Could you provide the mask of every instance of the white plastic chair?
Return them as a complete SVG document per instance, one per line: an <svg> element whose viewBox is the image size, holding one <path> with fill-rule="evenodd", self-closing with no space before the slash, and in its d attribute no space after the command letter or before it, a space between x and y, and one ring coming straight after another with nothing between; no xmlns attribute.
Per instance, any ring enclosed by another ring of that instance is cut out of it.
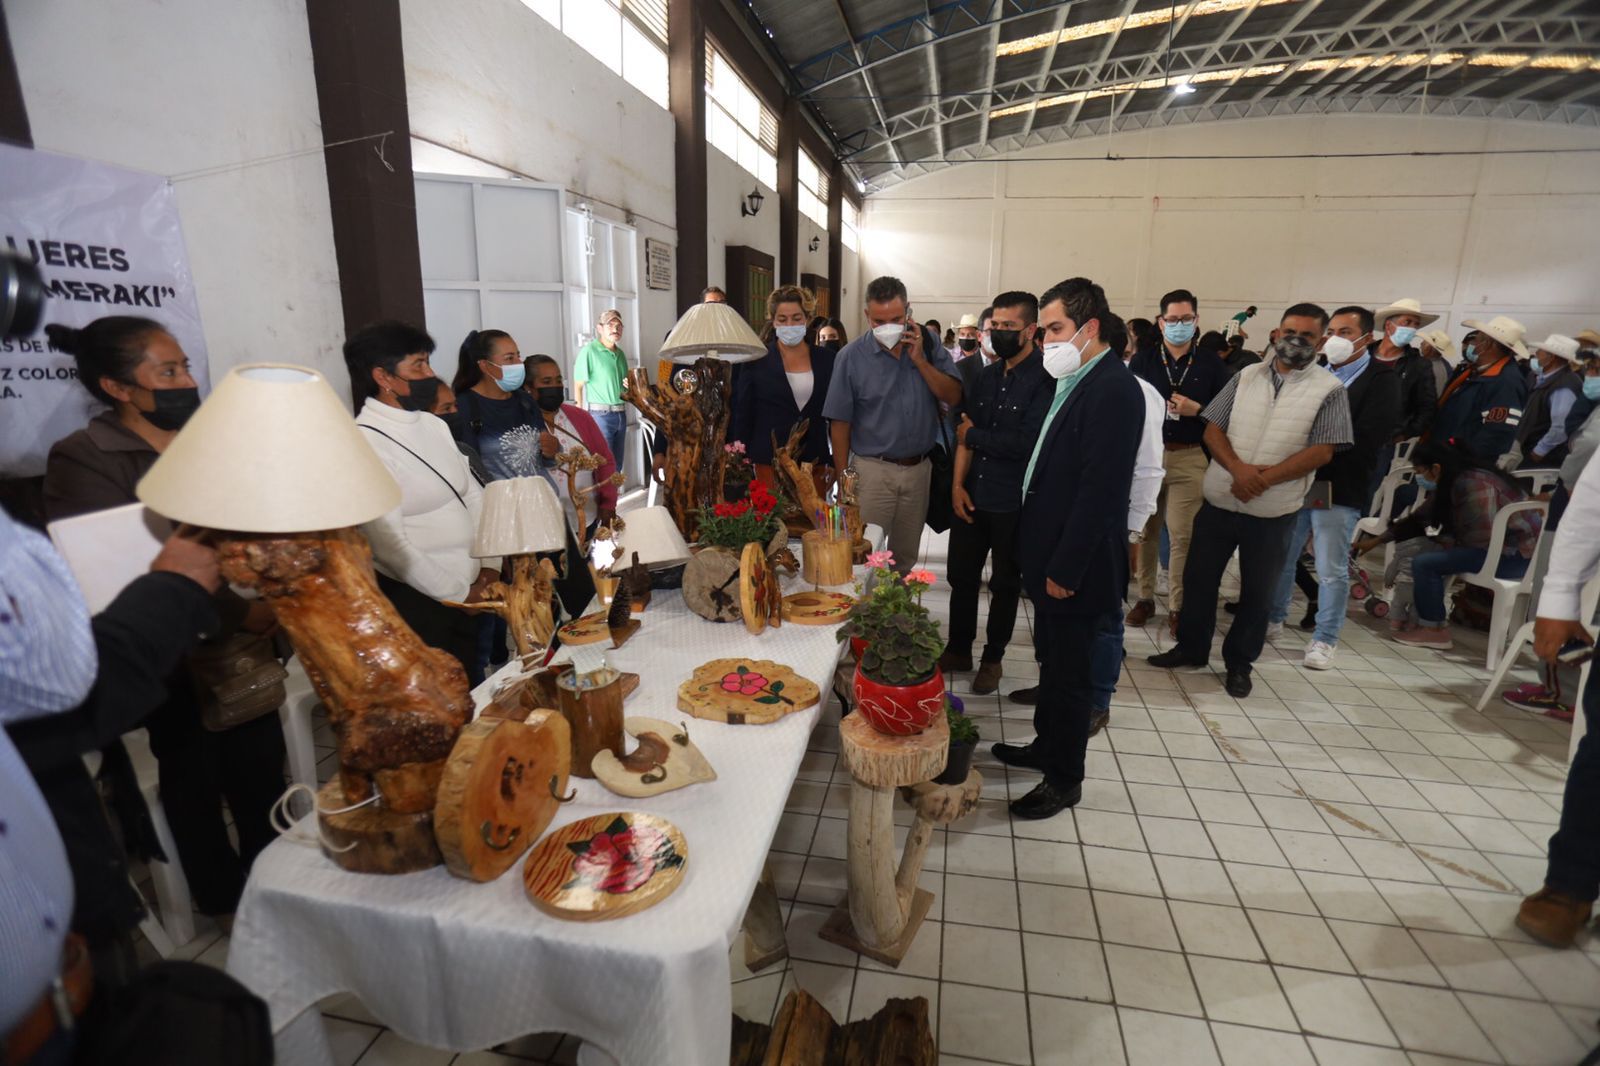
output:
<svg viewBox="0 0 1600 1066"><path fill-rule="evenodd" d="M1397 458L1396 464L1383 479L1372 501L1373 515L1359 519L1352 535L1352 543L1365 536L1378 536L1385 532L1391 523L1387 515L1393 506L1396 493L1401 486L1413 482L1414 476L1409 461L1402 464ZM1394 542L1387 542L1384 547L1384 569L1386 572L1395 552ZM1417 505L1414 501L1407 513ZM1402 442L1402 446L1415 442Z"/></svg>
<svg viewBox="0 0 1600 1066"><path fill-rule="evenodd" d="M641 433L641 454L643 466L643 481L646 491L646 506L656 506L662 486L654 477L654 443L658 430L654 423L642 418L638 422Z"/></svg>
<svg viewBox="0 0 1600 1066"><path fill-rule="evenodd" d="M315 791L318 787L317 760L314 741L313 714L320 701L299 659L295 655L284 666L289 675L285 683L287 698L279 710L280 720L285 739L291 780L296 784L303 784ZM294 801L303 808L294 812L297 816L309 812L309 803L302 794L297 794Z"/></svg>
<svg viewBox="0 0 1600 1066"><path fill-rule="evenodd" d="M1515 665L1523 649L1532 643L1534 625L1530 617L1512 636L1509 645L1502 654L1476 705L1476 709L1481 711L1504 683L1506 676ZM1600 574L1586 583L1582 591L1579 617L1587 624L1593 618L1600 603ZM1589 667L1587 662L1582 668L1578 687L1574 695L1574 705L1580 702L1584 684L1587 679ZM1574 729L1581 733L1583 716L1580 709L1574 720ZM1531 609L1527 615L1535 613Z"/></svg>
<svg viewBox="0 0 1600 1066"><path fill-rule="evenodd" d="M1539 495L1553 490L1559 480L1560 470L1556 468L1530 468L1511 471L1511 476L1520 483L1532 495Z"/></svg>
<svg viewBox="0 0 1600 1066"><path fill-rule="evenodd" d="M195 936L193 904L174 840L159 797L159 766L150 749L147 730L140 729L125 734L122 739L134 769L139 788L147 806L158 841L169 861L152 860L149 864L160 914L159 923L151 916L141 925L153 946L166 957L175 949L189 943Z"/></svg>
<svg viewBox="0 0 1600 1066"><path fill-rule="evenodd" d="M1420 437L1405 438L1396 445L1394 457L1389 471L1408 470L1411 466L1409 455L1419 441Z"/></svg>
<svg viewBox="0 0 1600 1066"><path fill-rule="evenodd" d="M1521 578L1496 578L1495 573L1500 564L1509 521L1512 516L1524 511L1538 511L1542 516L1548 513L1547 501L1530 500L1510 504L1501 508L1495 517L1492 534L1483 566L1476 573L1456 575L1463 583L1490 590L1492 597L1491 617L1486 666L1491 671L1496 669L1506 644L1513 610L1519 597L1530 593L1534 574L1531 563Z"/></svg>

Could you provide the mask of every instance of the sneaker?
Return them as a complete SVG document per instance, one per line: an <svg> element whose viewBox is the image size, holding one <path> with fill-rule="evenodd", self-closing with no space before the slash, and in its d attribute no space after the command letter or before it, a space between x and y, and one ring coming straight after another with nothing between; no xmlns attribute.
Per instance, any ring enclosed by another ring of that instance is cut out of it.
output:
<svg viewBox="0 0 1600 1066"><path fill-rule="evenodd" d="M1400 618L1390 618L1388 622L1388 629L1391 634L1396 634L1408 632L1415 630L1418 626L1415 622L1407 618Z"/></svg>
<svg viewBox="0 0 1600 1066"><path fill-rule="evenodd" d="M1548 691L1542 683L1528 682L1514 687L1502 694L1502 699L1515 695L1525 695L1543 693Z"/></svg>
<svg viewBox="0 0 1600 1066"><path fill-rule="evenodd" d="M1313 640L1307 648L1303 660L1303 664L1307 669L1322 670L1330 669L1336 649L1336 645L1323 641Z"/></svg>
<svg viewBox="0 0 1600 1066"><path fill-rule="evenodd" d="M1275 641L1283 636L1285 627L1284 622L1269 622L1266 628L1265 639L1269 642Z"/></svg>
<svg viewBox="0 0 1600 1066"><path fill-rule="evenodd" d="M1520 710L1541 714L1549 714L1553 711L1561 712L1568 716L1566 720L1570 720L1572 708L1558 698L1557 694L1541 685L1524 686L1502 693L1501 699L1507 705Z"/></svg>
<svg viewBox="0 0 1600 1066"><path fill-rule="evenodd" d="M1447 627L1418 626L1412 629L1393 634L1392 639L1399 643L1436 650L1447 651L1453 649L1453 642Z"/></svg>

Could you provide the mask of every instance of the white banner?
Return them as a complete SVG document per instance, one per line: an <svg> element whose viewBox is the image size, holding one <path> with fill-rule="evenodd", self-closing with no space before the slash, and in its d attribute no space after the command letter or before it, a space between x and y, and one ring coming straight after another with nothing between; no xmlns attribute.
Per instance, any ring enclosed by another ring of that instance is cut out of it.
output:
<svg viewBox="0 0 1600 1066"><path fill-rule="evenodd" d="M165 177L0 143L0 241L39 266L48 293L43 322L80 326L106 315L129 315L151 318L172 333L191 361L191 371L204 396L208 391L207 355L173 188ZM0 477L42 475L49 449L56 441L87 424L101 406L78 381L74 358L51 348L41 328L33 339L0 339Z"/></svg>

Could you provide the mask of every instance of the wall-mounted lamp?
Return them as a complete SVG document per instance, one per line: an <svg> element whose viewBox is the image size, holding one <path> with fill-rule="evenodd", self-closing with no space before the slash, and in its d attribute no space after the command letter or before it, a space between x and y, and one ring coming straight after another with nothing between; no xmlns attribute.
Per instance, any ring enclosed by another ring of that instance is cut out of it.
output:
<svg viewBox="0 0 1600 1066"><path fill-rule="evenodd" d="M758 187L744 197L741 206L741 217L747 217L756 216L765 200Z"/></svg>
<svg viewBox="0 0 1600 1066"><path fill-rule="evenodd" d="M820 244L820 238L816 236L813 236L808 245L808 250L813 253L819 250Z"/></svg>

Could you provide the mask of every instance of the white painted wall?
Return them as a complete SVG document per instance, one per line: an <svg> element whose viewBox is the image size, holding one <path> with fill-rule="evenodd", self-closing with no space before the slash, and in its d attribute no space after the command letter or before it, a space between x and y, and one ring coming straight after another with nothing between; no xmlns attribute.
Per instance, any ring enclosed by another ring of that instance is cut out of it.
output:
<svg viewBox="0 0 1600 1066"><path fill-rule="evenodd" d="M322 369L336 384L347 380L340 351L344 333L317 104L304 0L37 0L6 5L6 16L36 147L169 176L311 149L310 153L176 182L177 196L214 381L236 364L266 359L295 362Z"/></svg>
<svg viewBox="0 0 1600 1066"><path fill-rule="evenodd" d="M1104 155L1269 154L1435 150L1474 152L1511 148L1600 148L1600 131L1553 124L1435 117L1328 115L1247 120L1142 131L1047 146L1001 162L960 165L880 192L866 201L861 282L887 272L906 281L919 317L946 320L981 309L996 292L1017 288L1040 292L1061 279L1082 274L1101 282L1119 315L1153 317L1160 294L1184 286L1198 294L1203 325L1213 327L1251 303L1261 307L1252 336L1262 340L1284 307L1298 301L1381 306L1400 296L1417 296L1459 338L1462 319L1507 313L1525 323L1531 338L1600 325L1600 239L1600 156L1593 154L1449 157L1381 160L1105 161ZM1090 157L1088 162L1022 161L1039 157Z"/></svg>
<svg viewBox="0 0 1600 1066"><path fill-rule="evenodd" d="M776 191L764 185L713 146L707 146L707 244L709 285L727 288L726 251L727 246L750 246L769 254L776 261L779 251L779 199ZM743 216L740 209L745 197L758 187L765 201L756 216Z"/></svg>

